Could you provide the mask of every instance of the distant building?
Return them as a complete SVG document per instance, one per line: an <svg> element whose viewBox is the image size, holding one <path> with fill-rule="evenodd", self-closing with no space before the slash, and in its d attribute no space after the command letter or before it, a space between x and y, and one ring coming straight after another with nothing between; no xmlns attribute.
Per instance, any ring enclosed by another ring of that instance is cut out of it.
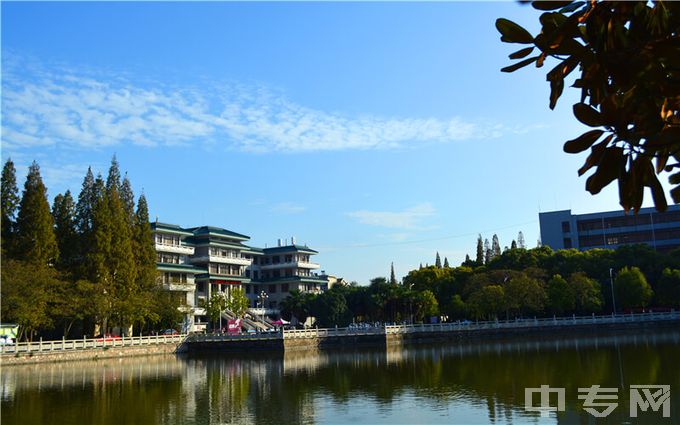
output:
<svg viewBox="0 0 680 425"><path fill-rule="evenodd" d="M652 208L641 208L637 215L631 213L627 215L622 211L614 211L574 215L568 210L539 213L540 230L542 244L556 250L574 248L582 251L595 248L615 249L621 245L640 244L647 244L658 251L663 252L680 247L680 205L670 205L666 212L659 212Z"/></svg>
<svg viewBox="0 0 680 425"><path fill-rule="evenodd" d="M313 272L321 266L311 261L311 256L319 253L307 246L295 244L295 239L291 238L290 244L279 239L277 246L272 248L257 248L244 244L249 240L248 236L217 227L207 226L184 228L171 224L152 222L151 226L154 234L158 268L161 282L167 290L177 292L185 305L185 327L187 331L204 329L208 321L203 305L215 293L221 293L226 297L230 296L232 289L238 287L243 288L250 301L253 314L278 314L281 301L293 290L309 293L320 293L329 289L330 277Z"/></svg>

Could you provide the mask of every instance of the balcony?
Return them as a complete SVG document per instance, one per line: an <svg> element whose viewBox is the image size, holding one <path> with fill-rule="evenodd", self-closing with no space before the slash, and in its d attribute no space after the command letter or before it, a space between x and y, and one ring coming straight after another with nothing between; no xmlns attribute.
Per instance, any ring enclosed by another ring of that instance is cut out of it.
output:
<svg viewBox="0 0 680 425"><path fill-rule="evenodd" d="M273 264L268 264L259 266L261 270L267 270L281 268L291 268L314 269L319 269L320 265L316 263L307 262L299 261L293 261L289 262L284 262Z"/></svg>
<svg viewBox="0 0 680 425"><path fill-rule="evenodd" d="M176 282L172 282L170 283L163 283L163 289L171 291L186 292L192 292L196 289L194 284Z"/></svg>
<svg viewBox="0 0 680 425"><path fill-rule="evenodd" d="M249 266L253 260L239 257L218 256L212 255L203 256L190 258L189 261L192 263L206 263L206 262L238 265Z"/></svg>
<svg viewBox="0 0 680 425"><path fill-rule="evenodd" d="M164 252L181 254L188 255L194 255L194 247L179 245L165 244L161 244L157 242L155 244L155 248L157 252Z"/></svg>

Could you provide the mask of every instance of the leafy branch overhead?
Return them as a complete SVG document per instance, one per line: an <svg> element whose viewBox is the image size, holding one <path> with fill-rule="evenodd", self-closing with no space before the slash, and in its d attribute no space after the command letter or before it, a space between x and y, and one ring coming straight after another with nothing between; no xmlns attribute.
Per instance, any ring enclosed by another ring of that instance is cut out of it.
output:
<svg viewBox="0 0 680 425"><path fill-rule="evenodd" d="M590 149L590 154L578 172L579 177L594 168L586 183L586 189L594 195L614 181L618 181L620 203L625 210L637 212L642 205L645 187L650 188L656 209L664 211L667 207L666 195L657 175L666 172L671 186L670 195L675 203L680 203L680 2L663 1L649 2L611 2L594 1L532 1L531 6L545 12L540 15L541 32L535 36L514 22L501 18L495 22L503 42L528 45L508 56L517 62L502 69L503 72L512 72L533 63L540 69L548 57L558 62L545 74L550 86L549 107L553 109L563 92L566 78L578 67L579 73L571 77L573 87L581 90L581 100L572 107L577 120L594 129L564 143L565 152L575 154Z"/></svg>

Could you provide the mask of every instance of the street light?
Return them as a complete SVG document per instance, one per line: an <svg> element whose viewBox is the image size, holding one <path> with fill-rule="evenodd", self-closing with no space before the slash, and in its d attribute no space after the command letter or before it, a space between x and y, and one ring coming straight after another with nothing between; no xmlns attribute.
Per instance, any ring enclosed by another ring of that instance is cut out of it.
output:
<svg viewBox="0 0 680 425"><path fill-rule="evenodd" d="M611 291L613 307L613 312L615 316L616 313L616 308L614 292L613 272L613 268L610 268L609 271L610 277Z"/></svg>
<svg viewBox="0 0 680 425"><path fill-rule="evenodd" d="M223 291L219 291L218 293L221 299L219 305L219 313L220 333L222 333L222 314L223 308L227 298L227 294Z"/></svg>
<svg viewBox="0 0 680 425"><path fill-rule="evenodd" d="M264 319L265 309L264 304L266 299L268 298L268 294L264 291L261 291L258 297L260 300L260 304L262 309L261 320L264 325L265 323Z"/></svg>

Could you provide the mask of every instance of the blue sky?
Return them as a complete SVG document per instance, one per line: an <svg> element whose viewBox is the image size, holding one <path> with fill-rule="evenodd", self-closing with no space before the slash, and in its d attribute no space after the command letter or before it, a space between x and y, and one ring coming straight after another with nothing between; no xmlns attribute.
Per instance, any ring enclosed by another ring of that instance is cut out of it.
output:
<svg viewBox="0 0 680 425"><path fill-rule="evenodd" d="M137 194L143 190L149 200L152 218L185 226L216 225L249 235L253 244L260 247L292 236L321 252L317 259L327 272L364 283L373 277L388 274L391 261L400 277L420 263L433 263L436 250L456 265L474 251L477 233L490 240L495 232L505 246L522 230L529 246L534 246L539 235L538 212L570 208L578 213L619 208L614 186L593 198L576 172L586 156L563 154L562 143L584 131L570 116L576 93L565 93L555 111L549 111L545 69L528 68L512 74L500 73L514 47L500 42L494 20L505 16L535 31L538 12L513 2L447 3L2 3L2 158L13 157L22 179L31 160L39 162L51 198L68 189L77 193L88 165L105 174L114 152L129 175Z"/></svg>

